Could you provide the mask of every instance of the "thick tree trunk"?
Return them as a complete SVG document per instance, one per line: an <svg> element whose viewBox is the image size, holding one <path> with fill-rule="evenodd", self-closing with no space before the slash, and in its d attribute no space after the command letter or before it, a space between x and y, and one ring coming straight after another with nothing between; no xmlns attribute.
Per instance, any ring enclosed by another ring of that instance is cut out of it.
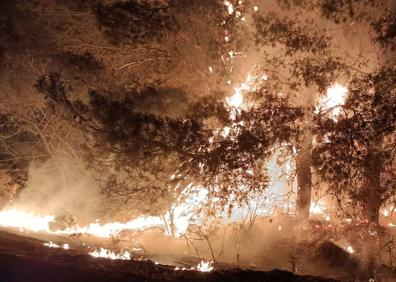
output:
<svg viewBox="0 0 396 282"><path fill-rule="evenodd" d="M312 136L311 130L307 129L304 131L304 135L301 141L300 149L296 160L296 169L298 189L297 192L297 212L299 216L304 219L308 219L310 214L311 197L312 183L311 160Z"/></svg>
<svg viewBox="0 0 396 282"><path fill-rule="evenodd" d="M381 154L383 138L379 138L374 140L372 144L369 149L369 154L366 161L365 166L365 177L366 179L365 186L367 190L364 191L363 200L363 213L369 223L379 225L379 213L381 205L381 186L380 173L381 173L383 164Z"/></svg>

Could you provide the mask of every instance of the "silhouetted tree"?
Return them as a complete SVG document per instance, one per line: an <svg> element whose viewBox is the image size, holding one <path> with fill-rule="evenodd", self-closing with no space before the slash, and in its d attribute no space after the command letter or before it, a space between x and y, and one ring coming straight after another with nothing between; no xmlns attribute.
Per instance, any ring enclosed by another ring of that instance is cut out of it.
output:
<svg viewBox="0 0 396 282"><path fill-rule="evenodd" d="M373 223L379 223L379 210L382 205L394 196L395 191L394 150L395 146L394 133L396 126L396 74L394 69L382 68L376 73L356 77L350 82L348 98L337 120L319 115L316 122L317 144L314 150L314 163L323 179L328 183L330 191L339 198L345 195L352 200L352 204L359 203L363 217Z"/></svg>
<svg viewBox="0 0 396 282"><path fill-rule="evenodd" d="M141 195L147 198L147 194L142 194L142 190L152 186L166 191L170 186L175 174L178 180L204 186L208 191L210 199L218 199L218 208L224 208L236 202L241 203L253 191L261 191L267 187L267 177L263 164L271 154L273 145L288 142L298 131L293 121L301 117L301 110L288 106L286 98L268 96L255 108L237 113L234 120L229 120L227 125L231 128L229 134L225 136L218 130L214 130L205 126L201 119L187 118L170 118L136 111L136 101L129 99L119 101L108 98L97 92L90 92L89 104L85 104L80 101L70 101L67 96L67 89L56 73L47 77L42 77L37 84L40 91L45 93L51 105L67 119L83 129L87 134L90 141L87 156L92 165L100 167L107 164L114 168L130 174L129 185L135 186L128 189L113 190L121 194L127 191L136 191L130 197ZM167 166L160 169L161 163L167 163ZM264 101L271 101L268 106ZM144 174L148 174L146 182ZM145 184L135 184L140 181ZM198 108L203 104L196 104ZM136 174L141 176L136 179Z"/></svg>

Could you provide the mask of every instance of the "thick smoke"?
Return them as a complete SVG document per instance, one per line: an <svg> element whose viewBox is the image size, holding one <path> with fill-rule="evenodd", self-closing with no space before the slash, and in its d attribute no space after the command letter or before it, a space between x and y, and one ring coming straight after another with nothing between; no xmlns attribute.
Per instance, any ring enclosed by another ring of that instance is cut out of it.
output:
<svg viewBox="0 0 396 282"><path fill-rule="evenodd" d="M31 163L29 170L29 175L27 185L21 193L14 206L29 211L40 214L47 214L59 216L68 216L72 215L77 219L79 223L86 222L92 222L98 216L102 200L99 187L88 174L83 166L70 158L64 157L58 157L41 164Z"/></svg>

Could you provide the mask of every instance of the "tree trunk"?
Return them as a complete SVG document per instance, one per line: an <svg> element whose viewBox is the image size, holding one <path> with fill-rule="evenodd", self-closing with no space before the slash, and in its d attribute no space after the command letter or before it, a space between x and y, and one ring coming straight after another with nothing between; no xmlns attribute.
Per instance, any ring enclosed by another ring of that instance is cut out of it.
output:
<svg viewBox="0 0 396 282"><path fill-rule="evenodd" d="M366 160L365 167L365 176L366 180L365 185L366 191L364 191L363 200L363 213L365 217L369 222L369 223L379 225L379 213L381 205L381 183L380 174L382 170L383 164L381 153L382 149L382 145L383 141L382 138L378 138L374 140L369 148L369 152Z"/></svg>
<svg viewBox="0 0 396 282"><path fill-rule="evenodd" d="M308 219L310 214L311 198L312 182L311 161L312 135L310 129L305 129L298 154L296 160L296 166L297 182L298 186L297 191L297 210L298 216L304 219Z"/></svg>

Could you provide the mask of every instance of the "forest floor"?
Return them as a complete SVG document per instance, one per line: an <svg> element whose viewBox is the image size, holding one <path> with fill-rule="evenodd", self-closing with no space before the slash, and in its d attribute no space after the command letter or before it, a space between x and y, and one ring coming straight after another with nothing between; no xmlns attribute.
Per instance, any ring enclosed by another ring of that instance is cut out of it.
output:
<svg viewBox="0 0 396 282"><path fill-rule="evenodd" d="M11 233L3 230L0 234L0 281L6 281L10 282L17 281L87 281L105 282L114 281L237 281L280 281L284 282L291 281L337 281L334 280L310 276L299 276L287 271L273 270L267 272L233 268L224 268L215 266L215 270L208 272L189 270L179 271L173 266L157 264L152 261L144 259L140 260L115 260L93 257L88 254L87 249L70 247L67 251L61 248L49 248L43 245L46 241L23 236L24 235Z"/></svg>

